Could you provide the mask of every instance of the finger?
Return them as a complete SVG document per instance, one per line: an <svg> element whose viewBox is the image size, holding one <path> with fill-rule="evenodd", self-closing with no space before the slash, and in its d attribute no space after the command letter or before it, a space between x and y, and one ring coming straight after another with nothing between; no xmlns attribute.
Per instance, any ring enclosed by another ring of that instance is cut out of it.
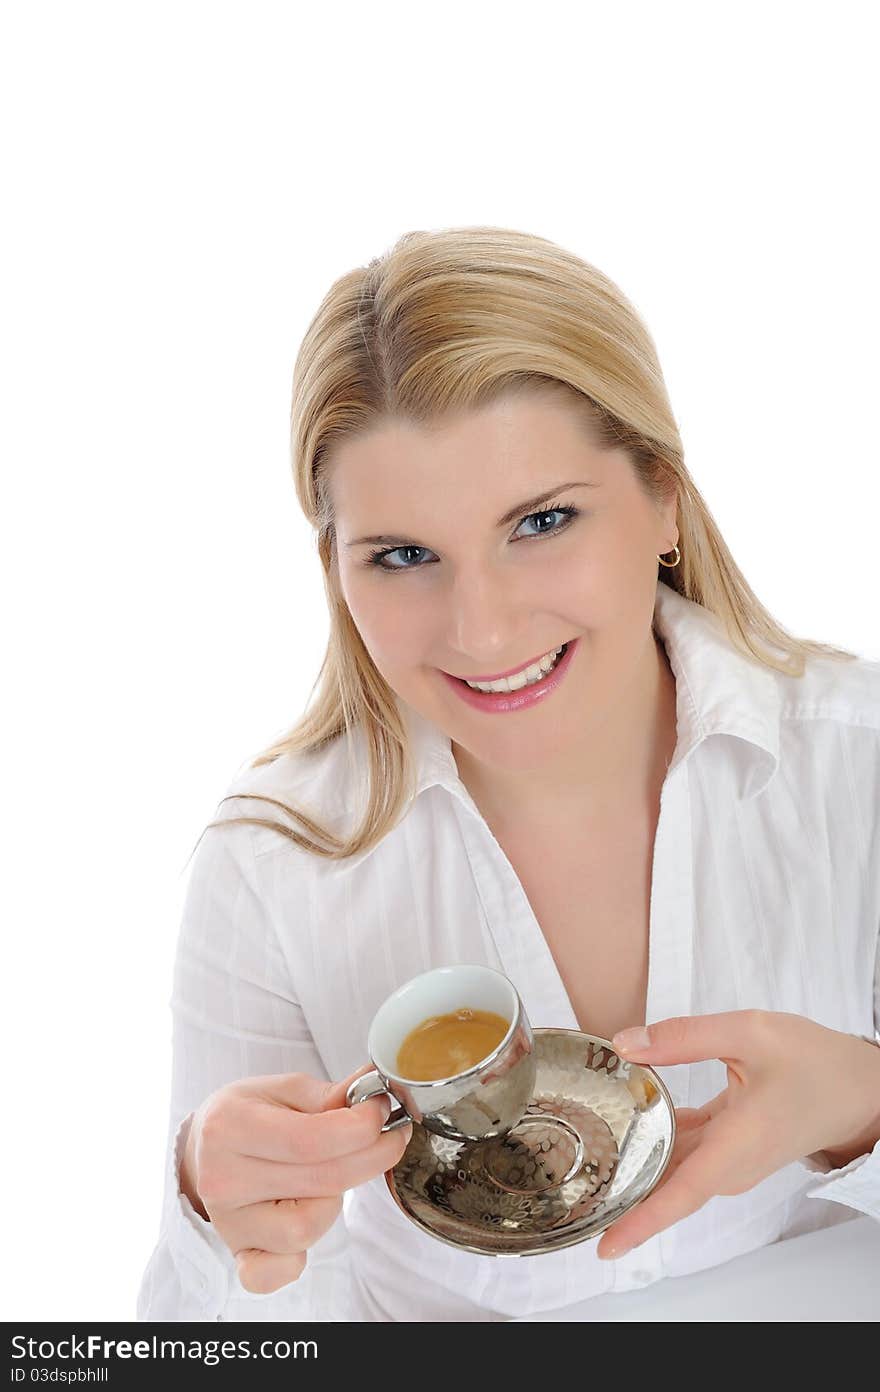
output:
<svg viewBox="0 0 880 1392"><path fill-rule="evenodd" d="M726 1087L722 1092L698 1108L675 1108L676 1129L687 1131L704 1125L725 1109L728 1099L728 1090Z"/></svg>
<svg viewBox="0 0 880 1392"><path fill-rule="evenodd" d="M317 1113L323 1110L327 1097L333 1093L337 1085L333 1080L323 1079L304 1073L287 1073L243 1078L230 1085L227 1091L235 1095L261 1097L268 1101L289 1107L301 1112Z"/></svg>
<svg viewBox="0 0 880 1392"><path fill-rule="evenodd" d="M702 1134L701 1127L697 1123L689 1129L678 1129L671 1156L665 1170L654 1191L669 1182L679 1165L701 1144ZM605 1230L597 1247L597 1254L602 1259L618 1254L616 1250L618 1244L622 1247L626 1237L625 1220L620 1219ZM694 1112L698 1109L678 1109Z"/></svg>
<svg viewBox="0 0 880 1392"><path fill-rule="evenodd" d="M685 1135L684 1141L694 1140L695 1144L668 1179L604 1234L597 1254L604 1258L621 1256L668 1227L697 1211L712 1197L721 1193L741 1192L735 1180L743 1173L746 1142L741 1133L741 1124L734 1122L729 1113L717 1117L703 1128Z"/></svg>
<svg viewBox="0 0 880 1392"><path fill-rule="evenodd" d="M335 1196L377 1177L398 1163L411 1136L412 1128L408 1126L385 1134L375 1144L357 1152L312 1165L287 1165L276 1162L254 1160L250 1165L247 1176L248 1196L244 1201L272 1198L286 1198L292 1195L306 1198Z"/></svg>
<svg viewBox="0 0 880 1392"><path fill-rule="evenodd" d="M691 1125L678 1129L671 1156L662 1176L652 1193L669 1183L679 1167L703 1141L702 1125L694 1118ZM601 1259L623 1254L623 1249L628 1241L627 1234L630 1228L627 1219L621 1219L606 1229L597 1247L597 1253ZM693 1118L698 1117L700 1109L678 1109L676 1113L683 1111L690 1113Z"/></svg>
<svg viewBox="0 0 880 1392"><path fill-rule="evenodd" d="M343 1210L341 1196L302 1199L298 1198L279 1199L252 1204L224 1212L214 1224L221 1238L233 1252L251 1248L281 1255L292 1255L306 1251L328 1231Z"/></svg>
<svg viewBox="0 0 880 1392"><path fill-rule="evenodd" d="M653 1023L645 1027L649 1040L648 1044L640 1043L626 1030L614 1035L612 1043L619 1055L626 1059L637 1059L654 1065L693 1062L714 1059L742 1059L752 1054L762 1037L768 1012L757 1010L743 1010L687 1017L675 1017Z"/></svg>
<svg viewBox="0 0 880 1392"><path fill-rule="evenodd" d="M300 1277L305 1268L307 1260L306 1253L284 1256L251 1249L245 1249L235 1254L235 1258L239 1280L244 1289L254 1293L265 1294L274 1292Z"/></svg>
<svg viewBox="0 0 880 1392"><path fill-rule="evenodd" d="M199 1193L209 1212L234 1208L271 1199L326 1197L336 1196L387 1171L399 1161L412 1135L412 1124L382 1134L374 1144L349 1154L310 1164L287 1163L256 1158L228 1173L223 1169L212 1174L210 1169L200 1176Z"/></svg>
<svg viewBox="0 0 880 1392"><path fill-rule="evenodd" d="M254 1097L228 1100L218 1125L218 1139L224 1148L242 1155L289 1163L317 1163L366 1148L376 1142L390 1110L387 1098L373 1098L352 1108L343 1107L315 1113L305 1112ZM210 1120L206 1117L202 1130L203 1144L206 1136L210 1137Z"/></svg>
<svg viewBox="0 0 880 1392"><path fill-rule="evenodd" d="M702 1128L697 1124L689 1129L681 1130L677 1132L671 1156L662 1176L655 1188L655 1190L669 1181L678 1167L702 1142ZM621 1220L605 1231L614 1234Z"/></svg>
<svg viewBox="0 0 880 1392"><path fill-rule="evenodd" d="M702 1114L700 1109L688 1108L676 1108L675 1114L676 1118L676 1128L679 1133L691 1131L703 1125L707 1120Z"/></svg>

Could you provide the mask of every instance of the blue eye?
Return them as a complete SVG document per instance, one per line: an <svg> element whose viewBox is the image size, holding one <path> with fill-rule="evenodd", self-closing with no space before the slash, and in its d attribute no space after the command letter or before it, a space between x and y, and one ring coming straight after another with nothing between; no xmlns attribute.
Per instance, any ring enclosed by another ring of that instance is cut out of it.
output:
<svg viewBox="0 0 880 1392"><path fill-rule="evenodd" d="M549 535L554 535L566 529L570 523L579 513L579 509L573 506L565 506L530 514L522 519L519 525L537 519L541 521L549 518L560 517L564 519L557 525L544 526L517 539L533 539ZM384 558L407 553L426 553L428 549L417 545L404 545L393 549L377 550L369 553L365 564L374 566L380 570L391 572L424 568L420 563L387 564Z"/></svg>

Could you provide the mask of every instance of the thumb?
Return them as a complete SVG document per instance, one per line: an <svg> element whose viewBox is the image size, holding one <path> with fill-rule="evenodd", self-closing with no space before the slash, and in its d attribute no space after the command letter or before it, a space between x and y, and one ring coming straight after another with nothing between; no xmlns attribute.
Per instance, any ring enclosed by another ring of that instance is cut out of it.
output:
<svg viewBox="0 0 880 1392"><path fill-rule="evenodd" d="M622 1058L643 1060L651 1064L673 1064L715 1059L741 1058L748 1047L751 1011L732 1011L688 1017L675 1017L619 1032L613 1036L612 1045Z"/></svg>
<svg viewBox="0 0 880 1392"><path fill-rule="evenodd" d="M356 1079L373 1070L374 1066L370 1061L355 1070L344 1079L329 1086L325 1096L321 1110L328 1110L346 1106L346 1094L349 1087Z"/></svg>

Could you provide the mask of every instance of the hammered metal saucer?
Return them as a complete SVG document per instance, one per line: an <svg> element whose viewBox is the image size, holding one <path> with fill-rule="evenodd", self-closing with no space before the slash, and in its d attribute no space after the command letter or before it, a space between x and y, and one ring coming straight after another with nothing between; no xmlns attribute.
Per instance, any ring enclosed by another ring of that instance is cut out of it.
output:
<svg viewBox="0 0 880 1392"><path fill-rule="evenodd" d="M488 1255L532 1255L557 1250L597 1236L656 1188L669 1162L676 1132L674 1104L663 1081L652 1068L620 1059L607 1040L574 1030L541 1027L533 1030L538 1073L531 1101L519 1125L503 1138L487 1141L455 1141L431 1133L417 1122L403 1158L385 1176L391 1195L401 1211L423 1231L457 1248Z"/></svg>

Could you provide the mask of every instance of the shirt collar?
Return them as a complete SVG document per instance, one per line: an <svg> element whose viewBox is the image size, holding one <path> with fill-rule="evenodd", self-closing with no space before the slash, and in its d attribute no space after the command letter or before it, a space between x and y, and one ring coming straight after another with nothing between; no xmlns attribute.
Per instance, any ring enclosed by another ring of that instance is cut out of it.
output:
<svg viewBox="0 0 880 1392"><path fill-rule="evenodd" d="M658 580L653 626L664 644L676 680L677 742L669 773L707 738L722 737L728 747L734 773L736 795L741 802L750 800L762 792L778 768L781 696L778 673L733 646L719 617ZM458 774L449 737L402 700L400 704L417 770L417 796L435 784L446 788L474 811L473 803Z"/></svg>

